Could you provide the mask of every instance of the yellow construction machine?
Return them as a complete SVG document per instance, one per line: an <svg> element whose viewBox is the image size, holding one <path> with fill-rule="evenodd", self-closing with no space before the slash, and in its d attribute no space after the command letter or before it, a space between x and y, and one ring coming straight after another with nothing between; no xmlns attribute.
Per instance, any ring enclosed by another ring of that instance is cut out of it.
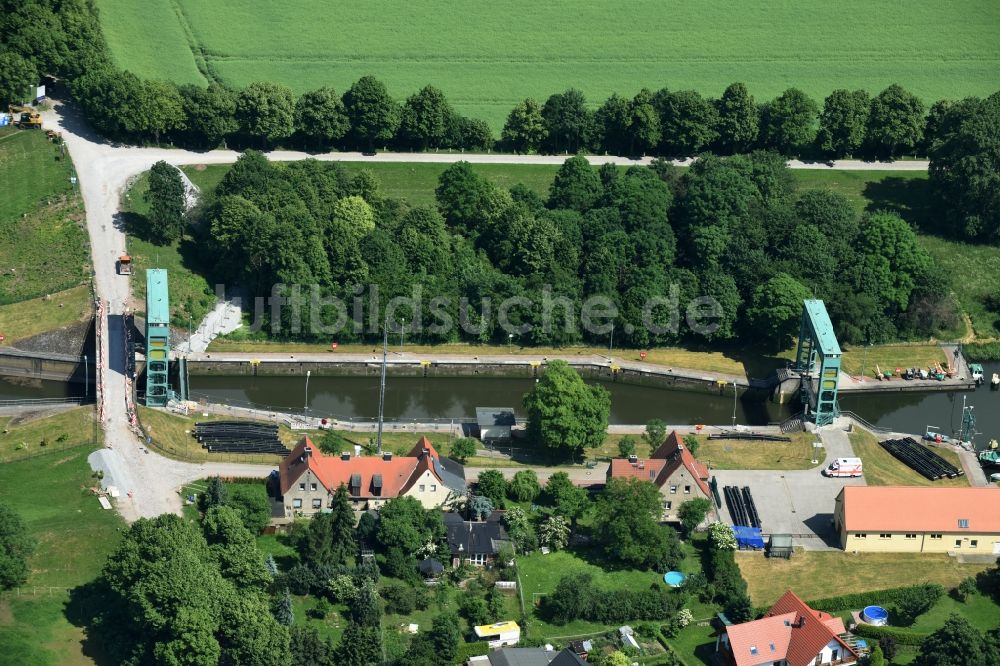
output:
<svg viewBox="0 0 1000 666"><path fill-rule="evenodd" d="M13 105L8 106L8 113L10 117L10 123L15 125L23 129L41 129L42 125L41 115L33 108L25 106Z"/></svg>

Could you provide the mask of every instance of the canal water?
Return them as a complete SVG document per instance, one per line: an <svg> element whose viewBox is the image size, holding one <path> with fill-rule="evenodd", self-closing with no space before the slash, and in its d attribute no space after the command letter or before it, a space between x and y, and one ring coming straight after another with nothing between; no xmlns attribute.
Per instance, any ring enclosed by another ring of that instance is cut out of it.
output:
<svg viewBox="0 0 1000 666"><path fill-rule="evenodd" d="M84 395L84 388L82 384L54 381L7 377L0 377L0 401L12 400L77 397ZM89 390L93 391L92 384Z"/></svg>
<svg viewBox="0 0 1000 666"><path fill-rule="evenodd" d="M386 386L385 416L387 420L469 419L474 416L476 406L511 407L522 416L521 397L532 388L533 380L504 378L431 378L389 377ZM961 424L962 395L976 408L979 444L1000 435L1000 394L985 384L975 391L867 394L863 396L842 396L841 409L853 411L873 424L905 432L920 433L930 424L949 434ZM641 424L655 417L672 424L732 424L734 404L731 391L720 395L601 382L611 393L611 424ZM306 404L305 377L242 377L191 376L190 383L192 397L236 405L300 412ZM309 414L341 418L375 418L378 412L379 377L312 377L309 381ZM793 412L791 408L741 394L736 404L736 419L739 424L760 425L781 421ZM985 364L987 381L994 372L1000 372L1000 363Z"/></svg>

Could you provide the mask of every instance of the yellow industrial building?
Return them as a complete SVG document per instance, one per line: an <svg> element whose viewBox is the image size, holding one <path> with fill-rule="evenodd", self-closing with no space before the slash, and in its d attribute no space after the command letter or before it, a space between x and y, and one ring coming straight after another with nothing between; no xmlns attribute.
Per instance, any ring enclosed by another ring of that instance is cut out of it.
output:
<svg viewBox="0 0 1000 666"><path fill-rule="evenodd" d="M914 552L1000 555L1000 489L995 487L973 488L949 488L886 486L881 487L845 486L835 501L834 521L842 549L853 552Z"/></svg>

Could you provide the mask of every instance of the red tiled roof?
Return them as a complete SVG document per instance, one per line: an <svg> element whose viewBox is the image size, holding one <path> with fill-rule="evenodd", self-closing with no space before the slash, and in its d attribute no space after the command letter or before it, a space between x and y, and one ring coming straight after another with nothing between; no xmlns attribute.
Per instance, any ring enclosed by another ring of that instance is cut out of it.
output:
<svg viewBox="0 0 1000 666"><path fill-rule="evenodd" d="M792 666L808 666L814 663L817 655L833 640L840 644L841 658L850 655L856 660L858 655L838 636L845 631L842 620L822 612L813 610L791 591L787 591L771 608L765 617L759 620L726 627L734 660L738 666L755 666L785 659ZM755 648L756 655L750 651ZM771 645L776 646L772 652Z"/></svg>
<svg viewBox="0 0 1000 666"><path fill-rule="evenodd" d="M663 459L669 461L661 475L662 481L658 479L657 485L662 485L682 464L686 469L694 478L705 497L711 497L711 492L708 485L709 472L707 466L696 460L687 448L681 441L676 431L672 431L662 445L650 456L655 459Z"/></svg>
<svg viewBox="0 0 1000 666"><path fill-rule="evenodd" d="M634 464L626 459L612 459L610 467L610 474L611 478L620 478L624 479L635 478L640 480L655 481L666 464L664 460L641 460Z"/></svg>
<svg viewBox="0 0 1000 666"><path fill-rule="evenodd" d="M929 487L879 486L845 486L837 501L843 501L845 529L852 532L928 532L953 533L964 531L977 534L1000 533L1000 491L991 487L945 488ZM967 527L960 527L959 520L967 521Z"/></svg>
<svg viewBox="0 0 1000 666"><path fill-rule="evenodd" d="M323 454L307 436L279 466L282 496L286 493L307 469L311 470L328 491L333 492L342 484L347 486L353 497L377 497L390 498L398 496L408 488L413 478L427 470L438 476L430 462L430 457L438 454L424 437L418 442L412 451L422 453L426 447L431 455L394 456L387 460L379 456L351 456L346 461L339 456ZM372 481L376 475L381 475L381 491L375 495ZM350 483L353 475L360 475L360 486L356 494ZM307 447L312 451L305 456Z"/></svg>

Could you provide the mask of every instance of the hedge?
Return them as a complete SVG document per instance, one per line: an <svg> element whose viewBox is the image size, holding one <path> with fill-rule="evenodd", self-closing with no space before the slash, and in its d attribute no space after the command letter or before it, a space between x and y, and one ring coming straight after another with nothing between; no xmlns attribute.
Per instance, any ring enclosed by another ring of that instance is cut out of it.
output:
<svg viewBox="0 0 1000 666"><path fill-rule="evenodd" d="M852 629L852 633L859 636L872 639L876 641L881 638L886 636L891 637L900 645L913 646L920 646L928 637L930 633L914 631L895 627L883 626L876 626L865 624L859 624Z"/></svg>
<svg viewBox="0 0 1000 666"><path fill-rule="evenodd" d="M489 644L485 641L476 641L478 642L462 643L458 646L456 662L465 663L470 658L476 656L482 656L488 654L490 649Z"/></svg>
<svg viewBox="0 0 1000 666"><path fill-rule="evenodd" d="M1000 342L978 342L974 343L966 343L962 345L962 351L967 360L974 362L978 362L995 361L1000 360Z"/></svg>
<svg viewBox="0 0 1000 666"><path fill-rule="evenodd" d="M859 609L871 605L878 605L884 607L896 605L907 594L916 589L925 588L925 584L907 586L882 590L869 591L826 598L813 601L806 601L807 605L816 610L831 613L847 610Z"/></svg>

